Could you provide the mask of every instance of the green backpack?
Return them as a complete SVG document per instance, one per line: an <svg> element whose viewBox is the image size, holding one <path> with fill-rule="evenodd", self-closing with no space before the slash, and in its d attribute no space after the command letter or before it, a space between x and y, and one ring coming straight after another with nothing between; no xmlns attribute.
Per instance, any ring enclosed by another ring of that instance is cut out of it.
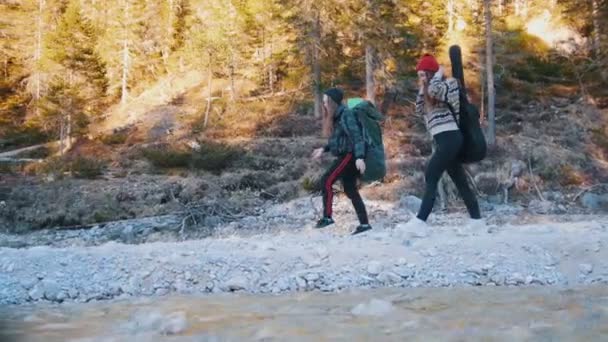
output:
<svg viewBox="0 0 608 342"><path fill-rule="evenodd" d="M386 176L386 167L385 154L382 136L382 128L380 124L384 119L383 115L377 110L372 102L359 98L352 98L347 101L348 108L353 111L362 128L362 132L365 143L366 155L365 157L366 169L362 177L362 181L369 182L380 180Z"/></svg>

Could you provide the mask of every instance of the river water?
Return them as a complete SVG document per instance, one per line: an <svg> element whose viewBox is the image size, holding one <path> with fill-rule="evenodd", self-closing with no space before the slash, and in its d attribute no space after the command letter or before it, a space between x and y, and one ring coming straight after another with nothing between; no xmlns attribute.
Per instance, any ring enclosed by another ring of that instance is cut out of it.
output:
<svg viewBox="0 0 608 342"><path fill-rule="evenodd" d="M3 308L1 321L2 331L1 341L104 341L335 341L608 341L608 286L588 286L569 289L554 287L488 287L399 289L395 288L356 290L328 294L317 292L294 293L277 296L238 294L227 294L204 296L175 296L128 299L79 304L16 306Z"/></svg>

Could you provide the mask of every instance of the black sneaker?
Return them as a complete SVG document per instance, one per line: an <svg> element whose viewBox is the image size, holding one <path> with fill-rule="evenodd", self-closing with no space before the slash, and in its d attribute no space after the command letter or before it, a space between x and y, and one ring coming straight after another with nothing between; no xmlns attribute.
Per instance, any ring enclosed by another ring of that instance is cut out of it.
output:
<svg viewBox="0 0 608 342"><path fill-rule="evenodd" d="M372 229L372 227L368 224L361 224L363 225L359 225L352 234L352 235L356 235L367 231Z"/></svg>
<svg viewBox="0 0 608 342"><path fill-rule="evenodd" d="M316 227L317 228L322 228L326 227L335 223L335 221L330 217L324 217L318 221Z"/></svg>

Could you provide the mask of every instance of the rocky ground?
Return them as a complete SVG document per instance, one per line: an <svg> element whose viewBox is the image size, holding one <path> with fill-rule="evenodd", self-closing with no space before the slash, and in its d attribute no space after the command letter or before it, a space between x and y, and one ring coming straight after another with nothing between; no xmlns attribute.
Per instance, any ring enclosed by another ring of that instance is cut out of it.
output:
<svg viewBox="0 0 608 342"><path fill-rule="evenodd" d="M110 227L68 231L40 231L27 235L2 235L0 253L0 304L23 304L36 301L83 302L116 298L165 295L171 293L209 293L243 291L251 293L279 293L297 291L338 291L351 288L398 287L508 286L575 285L579 284L608 283L608 250L605 245L608 240L608 217L595 215L539 215L517 206L484 205L488 224L481 228L470 225L461 213L435 215L429 228L406 231L399 225L409 218L409 211L417 205L415 197L405 197L399 202L369 201L369 210L375 230L355 237L349 234L356 222L347 199L341 196L336 205L336 218L342 223L323 230L312 229L320 199L303 198L284 204L266 207L260 216L250 216L217 228L211 238L179 241L196 237L196 232L174 230L177 217L167 216L140 223L126 221Z"/></svg>

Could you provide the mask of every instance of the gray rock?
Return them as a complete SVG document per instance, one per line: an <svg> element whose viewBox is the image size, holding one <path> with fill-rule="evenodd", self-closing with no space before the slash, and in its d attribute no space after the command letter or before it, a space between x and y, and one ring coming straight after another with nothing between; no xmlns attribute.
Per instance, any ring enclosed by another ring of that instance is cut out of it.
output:
<svg viewBox="0 0 608 342"><path fill-rule="evenodd" d="M37 284L34 288L29 291L28 294L31 299L36 301L39 300L43 299L45 294L44 291L42 284Z"/></svg>
<svg viewBox="0 0 608 342"><path fill-rule="evenodd" d="M126 243L133 243L135 239L135 232L133 227L134 226L128 225L122 230L121 235L121 240Z"/></svg>
<svg viewBox="0 0 608 342"><path fill-rule="evenodd" d="M579 271L583 274L588 275L586 274L591 274L593 271L593 265L584 263L579 265Z"/></svg>
<svg viewBox="0 0 608 342"><path fill-rule="evenodd" d="M406 195L402 197L401 198L399 202L399 207L400 209L404 209L408 211L413 213L417 212L420 208L422 201L421 199L415 196L411 195Z"/></svg>
<svg viewBox="0 0 608 342"><path fill-rule="evenodd" d="M377 275L381 272L382 272L383 267L381 263L377 261L372 261L368 264L367 268L367 272L372 275Z"/></svg>
<svg viewBox="0 0 608 342"><path fill-rule="evenodd" d="M29 278L21 281L21 285L27 290L29 290L33 288L38 282L38 279L33 278Z"/></svg>
<svg viewBox="0 0 608 342"><path fill-rule="evenodd" d="M278 282L278 286L284 291L291 290L292 288L292 284L290 280L286 278L280 278Z"/></svg>
<svg viewBox="0 0 608 342"><path fill-rule="evenodd" d="M403 265L407 265L407 261L406 259L402 257L403 258L399 258L395 264L396 265L398 266Z"/></svg>
<svg viewBox="0 0 608 342"><path fill-rule="evenodd" d="M393 272L386 271L382 271L378 276L377 279L381 282L385 284L393 284L401 282L402 280L401 276Z"/></svg>
<svg viewBox="0 0 608 342"><path fill-rule="evenodd" d="M522 276L521 274L516 272L517 273L513 273L509 278L506 283L509 285L515 285L524 284L525 280Z"/></svg>
<svg viewBox="0 0 608 342"><path fill-rule="evenodd" d="M472 273L480 276L488 274L487 273L487 268L485 268L479 265L474 265L476 266L469 267L467 270L468 273Z"/></svg>
<svg viewBox="0 0 608 342"><path fill-rule="evenodd" d="M296 283L299 289L305 289L307 287L307 283L305 279L299 276L295 278Z"/></svg>
<svg viewBox="0 0 608 342"><path fill-rule="evenodd" d="M580 200L583 207L592 210L608 210L608 194L604 195L599 195L592 193L587 193L582 196Z"/></svg>
<svg viewBox="0 0 608 342"><path fill-rule="evenodd" d="M546 199L550 201L554 201L558 202L563 201L565 197L563 193L556 191L552 191L550 192L544 192L543 195Z"/></svg>
<svg viewBox="0 0 608 342"><path fill-rule="evenodd" d="M72 288L68 290L68 296L69 298L74 299L78 298L79 294L79 291L76 289Z"/></svg>
<svg viewBox="0 0 608 342"><path fill-rule="evenodd" d="M205 290L209 292L213 292L215 288L215 283L212 281L208 281L205 285Z"/></svg>
<svg viewBox="0 0 608 342"><path fill-rule="evenodd" d="M60 291L56 298L56 301L62 302L67 299L70 298L67 292L65 291Z"/></svg>
<svg viewBox="0 0 608 342"><path fill-rule="evenodd" d="M236 275L231 278L224 284L223 288L226 290L230 291L234 291L245 290L247 287L249 282L247 278L245 276L241 275Z"/></svg>
<svg viewBox="0 0 608 342"><path fill-rule="evenodd" d="M59 297L62 291L60 287L56 282L48 280L46 280L41 283L44 293L44 298L51 301L58 301L58 297Z"/></svg>
<svg viewBox="0 0 608 342"><path fill-rule="evenodd" d="M305 279L309 282L313 282L317 281L320 277L319 278L319 274L315 273L310 273L305 275Z"/></svg>
<svg viewBox="0 0 608 342"><path fill-rule="evenodd" d="M169 293L169 289L165 288L159 288L155 290L155 295L160 296L164 296L168 294Z"/></svg>
<svg viewBox="0 0 608 342"><path fill-rule="evenodd" d="M216 227L222 224L222 219L219 217L217 216L206 216L203 223L205 227Z"/></svg>
<svg viewBox="0 0 608 342"><path fill-rule="evenodd" d="M414 270L410 268L403 266L395 268L394 267L394 272L400 276L400 277L408 279L408 278L412 278L414 274Z"/></svg>
<svg viewBox="0 0 608 342"><path fill-rule="evenodd" d="M495 274L490 277L490 280L497 285L501 285L505 284L505 280L506 278L504 275L500 274Z"/></svg>
<svg viewBox="0 0 608 342"><path fill-rule="evenodd" d="M529 209L533 212L540 214L547 214L553 211L554 209L554 205L553 203L549 201L544 200L546 201L536 200L537 199L533 200L529 203Z"/></svg>

